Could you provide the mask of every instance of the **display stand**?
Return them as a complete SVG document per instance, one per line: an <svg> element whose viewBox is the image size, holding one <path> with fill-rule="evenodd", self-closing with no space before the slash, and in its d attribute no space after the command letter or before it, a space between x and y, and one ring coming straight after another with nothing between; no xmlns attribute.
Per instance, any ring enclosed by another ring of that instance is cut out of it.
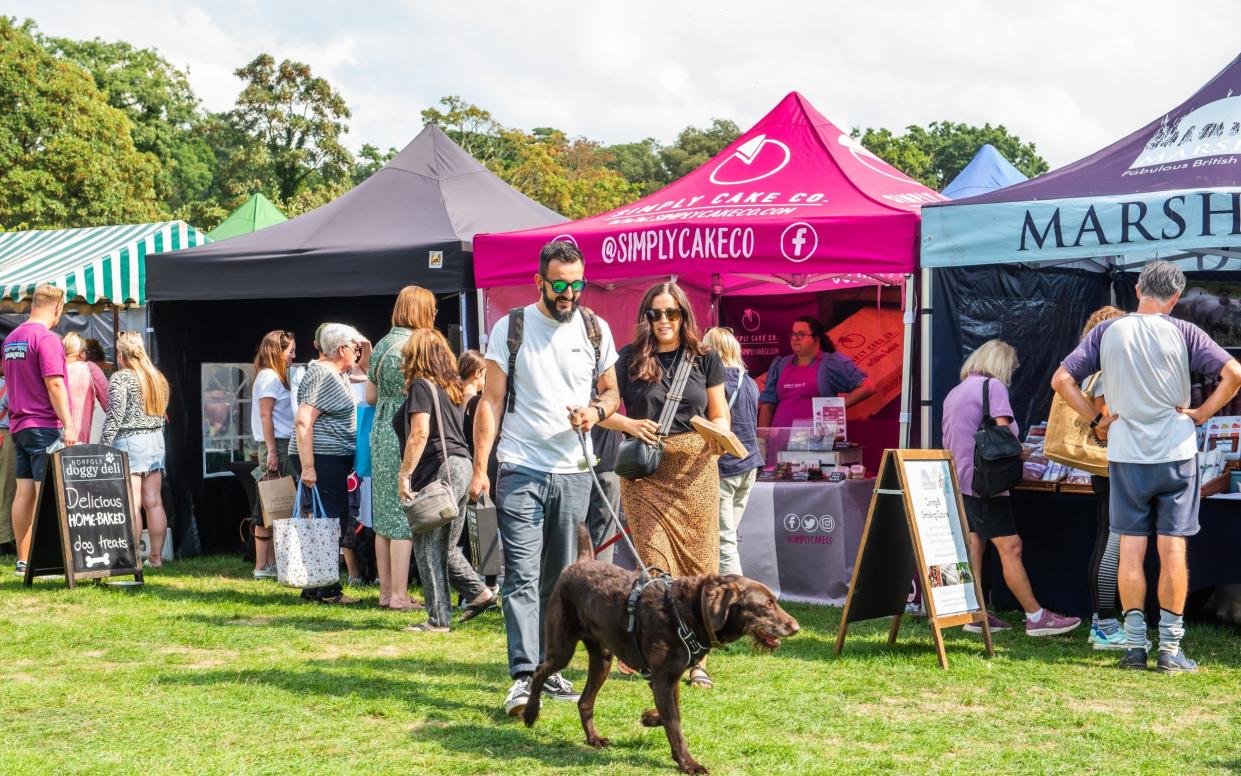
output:
<svg viewBox="0 0 1241 776"><path fill-rule="evenodd" d="M141 533L133 512L127 455L122 451L102 445L74 445L49 456L35 509L30 555L23 584L30 586L36 576L63 574L71 589L78 580L133 575L139 585L144 581L137 538Z"/></svg>
<svg viewBox="0 0 1241 776"><path fill-rule="evenodd" d="M947 669L948 663L941 630L971 623L980 623L988 657L994 653L980 582L969 560L967 526L951 453L941 450L885 450L872 497L835 646L835 654L841 654L850 622L892 616L888 644L896 642L904 613L911 579L920 581L933 641L941 667Z"/></svg>

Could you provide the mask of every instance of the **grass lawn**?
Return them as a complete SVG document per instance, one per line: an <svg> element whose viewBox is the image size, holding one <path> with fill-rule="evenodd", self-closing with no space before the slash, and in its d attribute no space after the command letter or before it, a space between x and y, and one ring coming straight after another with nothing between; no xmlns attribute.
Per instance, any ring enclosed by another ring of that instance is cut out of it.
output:
<svg viewBox="0 0 1241 776"><path fill-rule="evenodd" d="M675 773L663 731L639 727L639 712L653 705L646 683L613 676L599 697L597 722L614 747L597 753L584 745L575 705L547 701L539 725L529 730L504 715L501 705L508 684L501 617L491 612L447 635L402 633L401 627L424 617L376 610L374 588L353 608L299 604L294 591L249 579L249 570L235 558L211 557L181 561L148 576L145 590L133 593L86 584L74 592L49 579L28 590L7 571L0 583L0 774L392 774ZM1001 773L1237 773L1241 759L1241 633L1217 626L1191 625L1186 647L1203 669L1192 677L1125 672L1115 669L1116 654L1089 651L1084 633L1032 641L1016 631L997 635L997 657L985 659L980 638L956 631L947 638L951 670L940 671L924 623L908 623L895 650L886 648L886 620L855 626L842 660L831 655L840 610L792 605L804 631L770 656L741 643L711 661L715 690L682 692L685 727L693 754L716 773L954 772ZM567 675L581 687L585 658L581 651Z"/></svg>

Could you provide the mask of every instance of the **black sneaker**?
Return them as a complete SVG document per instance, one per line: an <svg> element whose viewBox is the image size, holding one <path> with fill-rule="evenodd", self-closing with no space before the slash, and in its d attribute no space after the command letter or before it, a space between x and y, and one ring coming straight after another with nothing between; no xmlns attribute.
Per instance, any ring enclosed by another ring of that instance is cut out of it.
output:
<svg viewBox="0 0 1241 776"><path fill-rule="evenodd" d="M579 700L581 696L574 692L573 685L558 672L548 677L544 685L544 693L553 699L558 700L575 702Z"/></svg>
<svg viewBox="0 0 1241 776"><path fill-rule="evenodd" d="M1173 654L1160 650L1158 657L1156 671L1164 673L1189 673L1196 672L1197 668L1196 662L1186 656L1184 652L1179 650Z"/></svg>
<svg viewBox="0 0 1241 776"><path fill-rule="evenodd" d="M505 701L505 711L510 716L518 716L522 714L529 700L529 690L530 680L529 676L525 676L515 679L507 694Z"/></svg>
<svg viewBox="0 0 1241 776"><path fill-rule="evenodd" d="M1119 666L1123 669L1145 670L1147 667L1148 659L1147 650L1139 648L1132 648L1127 651L1124 657L1121 658Z"/></svg>

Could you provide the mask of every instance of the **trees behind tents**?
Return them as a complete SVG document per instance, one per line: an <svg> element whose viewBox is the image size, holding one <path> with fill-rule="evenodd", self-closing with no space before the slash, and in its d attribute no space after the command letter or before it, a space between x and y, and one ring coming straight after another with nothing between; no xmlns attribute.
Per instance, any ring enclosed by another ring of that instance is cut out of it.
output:
<svg viewBox="0 0 1241 776"><path fill-rule="evenodd" d="M0 228L13 230L86 226L99 224L143 222L155 219L160 208L154 189L159 170L156 157L135 147L126 113L112 107L84 70L69 66L38 43L29 26L19 26L12 20L0 16Z"/></svg>
<svg viewBox="0 0 1241 776"><path fill-rule="evenodd" d="M854 129L851 135L878 156L929 188L940 191L964 168L983 145L990 143L1021 172L1031 178L1048 171L1050 166L1038 153L1034 143L1024 142L1001 125L986 124L982 127L940 120L925 126L907 126L904 134L896 134L885 128Z"/></svg>

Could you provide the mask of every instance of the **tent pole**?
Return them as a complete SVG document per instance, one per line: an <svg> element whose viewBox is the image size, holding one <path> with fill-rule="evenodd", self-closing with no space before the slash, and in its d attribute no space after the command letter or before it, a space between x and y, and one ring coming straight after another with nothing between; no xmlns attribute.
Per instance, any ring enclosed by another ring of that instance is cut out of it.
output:
<svg viewBox="0 0 1241 776"><path fill-rule="evenodd" d="M113 305L112 309L113 349L113 365L116 366L117 358L117 347L119 339L119 306Z"/></svg>
<svg viewBox="0 0 1241 776"><path fill-rule="evenodd" d="M931 428L931 387L933 300L932 286L933 280L933 271L928 268L921 269L922 283L921 348L920 368L921 381L920 392L920 440L923 448L929 448L932 439Z"/></svg>
<svg viewBox="0 0 1241 776"><path fill-rule="evenodd" d="M910 409L911 401L912 366L911 362L912 348L913 326L916 316L916 298L913 274L906 274L904 278L905 294L903 358L902 359L902 381L899 447L906 450L909 446L911 415Z"/></svg>
<svg viewBox="0 0 1241 776"><path fill-rule="evenodd" d="M468 308L466 292L462 291L458 295L460 328L461 332L461 351L463 352L470 347L469 327L468 316Z"/></svg>
<svg viewBox="0 0 1241 776"><path fill-rule="evenodd" d="M486 295L485 290L480 288L477 292L478 339L480 348L483 352L486 352L488 330L486 326L486 320L485 316L486 308Z"/></svg>

